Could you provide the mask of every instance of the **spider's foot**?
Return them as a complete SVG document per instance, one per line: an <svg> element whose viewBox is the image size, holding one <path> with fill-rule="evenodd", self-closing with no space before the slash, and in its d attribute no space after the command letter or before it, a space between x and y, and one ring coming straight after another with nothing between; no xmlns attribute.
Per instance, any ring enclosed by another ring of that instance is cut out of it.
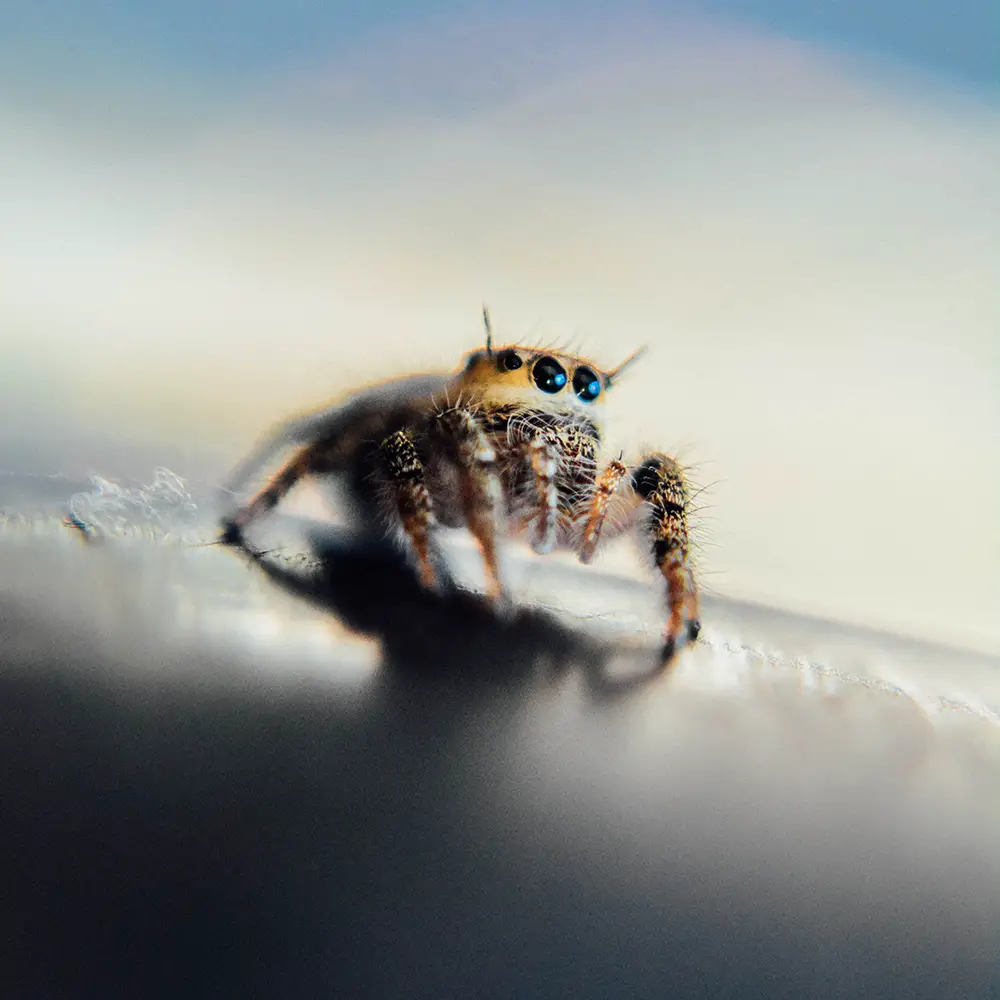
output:
<svg viewBox="0 0 1000 1000"><path fill-rule="evenodd" d="M675 636L669 636L665 641L661 653L661 662L663 666L669 666L675 658L677 651L677 642Z"/></svg>
<svg viewBox="0 0 1000 1000"><path fill-rule="evenodd" d="M256 548L249 543L243 532L242 526L235 522L227 521L222 524L222 531L215 544L233 547L252 561L259 562L276 549L261 550Z"/></svg>
<svg viewBox="0 0 1000 1000"><path fill-rule="evenodd" d="M694 619L687 622L684 635L668 635L664 642L661 653L661 661L664 666L670 666L676 657L685 645L693 643L697 640L701 630L701 623L699 619Z"/></svg>
<svg viewBox="0 0 1000 1000"><path fill-rule="evenodd" d="M245 541L242 527L237 520L230 518L223 521L221 527L221 532L218 538L220 544L239 547L245 547Z"/></svg>
<svg viewBox="0 0 1000 1000"><path fill-rule="evenodd" d="M513 610L514 604L511 596L505 587L494 565L487 565L486 586L483 597L484 603L494 611L499 617Z"/></svg>
<svg viewBox="0 0 1000 1000"><path fill-rule="evenodd" d="M492 611L495 617L500 620L508 620L513 618L517 611L517 607L516 603L510 594L502 590L501 591L488 597L487 604Z"/></svg>

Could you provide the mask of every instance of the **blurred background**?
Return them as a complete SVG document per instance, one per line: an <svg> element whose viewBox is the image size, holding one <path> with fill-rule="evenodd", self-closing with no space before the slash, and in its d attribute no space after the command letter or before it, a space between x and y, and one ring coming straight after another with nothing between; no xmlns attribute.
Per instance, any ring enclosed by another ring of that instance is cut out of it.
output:
<svg viewBox="0 0 1000 1000"><path fill-rule="evenodd" d="M998 314L1000 155L994 16L984 1L820 5L779 0L718 0L708 4L517 2L155 2L0 4L0 473L150 478L160 464L189 479L215 483L274 422L385 376L449 368L481 341L480 303L488 302L501 341L564 340L609 368L642 343L652 349L610 401L616 444L674 450L706 487L702 561L707 588L730 595L987 651L1000 651Z"/></svg>

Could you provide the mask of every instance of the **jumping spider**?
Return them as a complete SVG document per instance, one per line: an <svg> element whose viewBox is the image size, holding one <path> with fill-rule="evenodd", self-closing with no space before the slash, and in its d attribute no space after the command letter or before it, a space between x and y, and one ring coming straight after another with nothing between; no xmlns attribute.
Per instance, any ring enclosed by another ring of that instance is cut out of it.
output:
<svg viewBox="0 0 1000 1000"><path fill-rule="evenodd" d="M393 380L354 395L342 408L292 421L240 467L231 486L237 490L276 449L293 444L302 446L264 489L224 521L223 541L239 544L248 525L273 507L305 476L338 476L351 492L362 528L390 527L411 555L424 587L435 588L444 573L433 538L437 526L467 527L482 551L489 597L496 602L504 596L497 561L497 538L526 539L538 554L568 548L584 563L591 562L600 541L636 529L648 545L656 568L665 581L667 615L661 662L668 663L685 641L694 641L700 632L699 600L690 560L687 518L689 495L682 467L672 457L654 452L629 467L618 457L599 469L600 417L604 394L641 352L637 352L612 371L603 372L581 357L517 346L494 347L488 314L484 311L486 345L468 356L462 369L454 375L422 376Z"/></svg>

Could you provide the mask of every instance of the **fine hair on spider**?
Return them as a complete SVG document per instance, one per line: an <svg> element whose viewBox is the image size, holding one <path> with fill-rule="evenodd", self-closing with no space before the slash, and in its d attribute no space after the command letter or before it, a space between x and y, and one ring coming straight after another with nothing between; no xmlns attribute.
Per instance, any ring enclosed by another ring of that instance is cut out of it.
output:
<svg viewBox="0 0 1000 1000"><path fill-rule="evenodd" d="M456 372L388 380L352 395L342 406L290 422L240 466L232 490L240 488L255 468L281 448L296 447L294 453L264 488L225 518L222 541L240 545L249 526L276 506L303 477L334 478L346 485L358 524L371 532L387 531L411 557L421 583L430 590L442 585L439 528L466 528L481 551L488 599L497 603L507 597L499 566L498 546L504 540L522 540L539 554L568 549L586 564L614 537L634 532L651 557L654 570L665 586L666 614L661 661L669 664L684 645L697 639L701 625L689 527L693 499L683 465L668 454L649 450L630 463L621 455L604 461L603 398L646 352L642 347L608 370L565 349L517 344L497 347L489 311L484 303L485 348L471 352Z"/></svg>
<svg viewBox="0 0 1000 1000"><path fill-rule="evenodd" d="M578 338L574 337L569 342L556 339L524 341L519 345L521 349L543 354L553 353L563 355L572 355L580 348L574 343ZM614 385L622 374L645 356L649 348L644 345L634 351L614 368L604 373L607 389ZM487 357L492 357L493 330L487 303L482 304L482 313L486 335L485 349Z"/></svg>

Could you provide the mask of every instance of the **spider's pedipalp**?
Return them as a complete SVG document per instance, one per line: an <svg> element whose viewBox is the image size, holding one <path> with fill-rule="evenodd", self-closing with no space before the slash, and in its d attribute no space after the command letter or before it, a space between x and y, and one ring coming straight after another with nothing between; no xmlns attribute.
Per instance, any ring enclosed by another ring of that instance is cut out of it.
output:
<svg viewBox="0 0 1000 1000"><path fill-rule="evenodd" d="M541 554L550 552L557 542L559 497L557 483L561 452L555 432L549 428L537 433L527 446L532 471L536 505L535 533L531 543L535 552Z"/></svg>
<svg viewBox="0 0 1000 1000"><path fill-rule="evenodd" d="M579 557L584 564L592 562L606 519L610 500L629 471L621 460L613 460L596 482L590 503L590 510L580 538Z"/></svg>
<svg viewBox="0 0 1000 1000"><path fill-rule="evenodd" d="M536 553L543 554L571 543L581 507L588 502L592 492L600 437L596 425L573 414L561 414L529 409L519 409L507 418L502 446L504 452L510 503L518 533L523 533Z"/></svg>

